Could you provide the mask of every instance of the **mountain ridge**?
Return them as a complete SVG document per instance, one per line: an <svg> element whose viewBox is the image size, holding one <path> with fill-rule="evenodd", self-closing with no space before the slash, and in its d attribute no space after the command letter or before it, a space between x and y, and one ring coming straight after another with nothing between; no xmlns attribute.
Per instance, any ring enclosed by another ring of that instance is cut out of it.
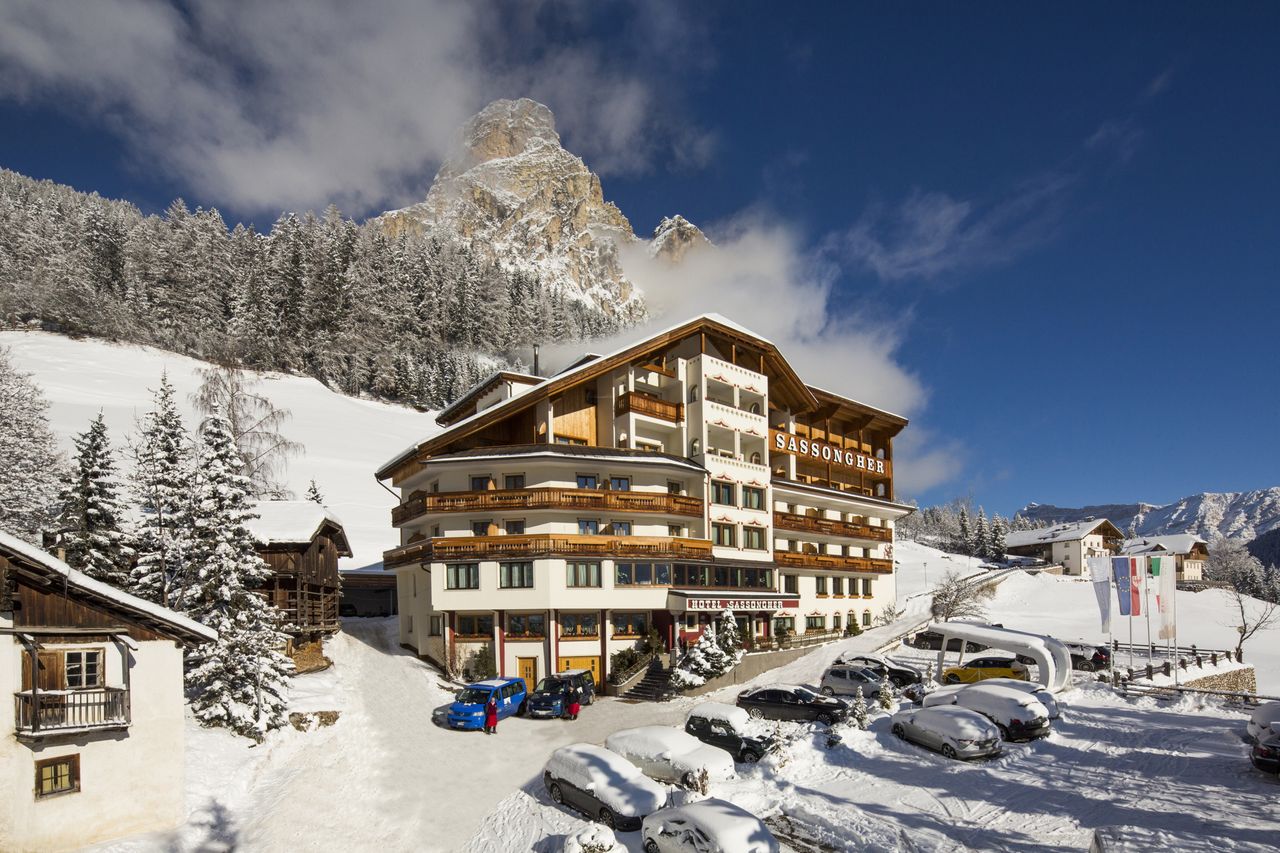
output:
<svg viewBox="0 0 1280 853"><path fill-rule="evenodd" d="M1108 519L1126 533L1132 531L1141 537L1176 533L1192 533L1207 539L1223 537L1248 541L1280 527L1280 486L1241 492L1205 492L1193 494L1164 505L1141 502L1091 505L1079 507L1060 507L1048 504L1029 503L1019 513L1032 522L1044 525L1082 520L1091 517Z"/></svg>

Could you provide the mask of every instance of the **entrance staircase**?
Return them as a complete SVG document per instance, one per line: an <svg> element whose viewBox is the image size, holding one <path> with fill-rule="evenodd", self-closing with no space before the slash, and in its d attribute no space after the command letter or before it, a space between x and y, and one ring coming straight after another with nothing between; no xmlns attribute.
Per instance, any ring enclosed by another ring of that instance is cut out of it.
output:
<svg viewBox="0 0 1280 853"><path fill-rule="evenodd" d="M624 693L622 698L637 701L667 701L674 695L669 685L671 670L663 666L657 656L650 663L643 678Z"/></svg>

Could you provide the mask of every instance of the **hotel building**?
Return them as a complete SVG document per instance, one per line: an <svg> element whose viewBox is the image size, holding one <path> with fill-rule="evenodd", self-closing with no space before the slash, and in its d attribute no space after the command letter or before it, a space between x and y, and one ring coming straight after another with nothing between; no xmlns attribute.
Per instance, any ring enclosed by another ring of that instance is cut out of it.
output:
<svg viewBox="0 0 1280 853"><path fill-rule="evenodd" d="M893 440L907 420L805 384L773 344L721 317L708 314L606 356L589 356L549 379L501 371L483 382L438 416L442 430L386 463L376 475L399 491L401 502L391 513L402 544L384 553L384 565L397 573L401 643L442 665L460 667L485 644L491 645L499 673L533 682L549 672L581 667L607 678L610 656L656 631L669 648L695 638L722 610L732 610L744 635L763 645L785 634L832 633L870 624L875 614L894 598L893 524L911 508L893 501Z"/></svg>

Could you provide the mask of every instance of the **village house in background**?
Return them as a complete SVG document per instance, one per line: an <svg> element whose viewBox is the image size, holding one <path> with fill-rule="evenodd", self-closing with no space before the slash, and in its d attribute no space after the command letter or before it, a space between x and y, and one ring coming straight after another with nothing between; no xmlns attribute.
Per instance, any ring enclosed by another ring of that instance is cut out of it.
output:
<svg viewBox="0 0 1280 853"><path fill-rule="evenodd" d="M340 629L339 608L342 589L337 559L352 553L340 520L323 505L305 501L260 501L253 508L258 517L247 522L261 557L271 567L272 575L259 589L284 615L294 640L312 641Z"/></svg>
<svg viewBox="0 0 1280 853"><path fill-rule="evenodd" d="M606 679L611 654L636 647L651 634L669 649L694 640L725 609L731 610L748 645L768 646L793 635L832 638L852 626L869 627L876 613L894 599L893 524L912 509L893 500L893 440L908 423L903 418L805 384L773 344L721 317L708 314L606 356L587 356L551 378L497 373L440 414L441 431L390 460L376 474L399 490L402 502L391 514L402 544L384 554L385 566L397 573L402 644L449 668L464 667L482 650L491 650L498 675L522 677L531 685L548 672L582 668Z"/></svg>
<svg viewBox="0 0 1280 853"><path fill-rule="evenodd" d="M340 615L346 617L384 617L398 614L397 593L397 584L395 575L384 570L380 564L374 567L341 571L342 595L340 606Z"/></svg>
<svg viewBox="0 0 1280 853"><path fill-rule="evenodd" d="M1062 565L1062 574L1079 576L1085 573L1086 559L1090 557L1112 556L1120 553L1124 538L1122 532L1105 518L1085 520L1030 530L1012 531L1007 534L1005 551L1009 554L1042 560L1051 566Z"/></svg>
<svg viewBox="0 0 1280 853"><path fill-rule="evenodd" d="M0 704L0 791L0 851L50 851L71 849L122 835L165 829L179 824L185 816L183 644L215 640L215 632L183 616L92 579L45 552L0 531L0 681L15 699Z"/></svg>
<svg viewBox="0 0 1280 853"><path fill-rule="evenodd" d="M1162 556L1174 556L1177 571L1176 578L1178 582L1203 580L1205 565L1209 556L1207 541L1193 534L1183 533L1143 537L1127 540L1123 546L1123 553L1127 555Z"/></svg>

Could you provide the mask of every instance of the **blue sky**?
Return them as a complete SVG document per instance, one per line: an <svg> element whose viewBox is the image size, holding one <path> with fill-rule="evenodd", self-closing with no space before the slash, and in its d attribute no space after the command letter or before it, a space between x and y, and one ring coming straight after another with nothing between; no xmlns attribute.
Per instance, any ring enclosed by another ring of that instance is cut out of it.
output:
<svg viewBox="0 0 1280 853"><path fill-rule="evenodd" d="M1203 490L1242 490L1280 484L1277 312L1280 306L1280 6L1257 4L1085 4L1052 11L1016 5L901 4L632 6L522 5L468 10L450 3L378 4L356 17L341 5L285 3L232 15L120 0L71 16L35 2L0 14L0 165L161 210L176 195L266 227L281 209L321 207L331 199L357 217L420 199L459 122L494 97L534 96L553 107L566 145L601 173L605 190L643 235L667 214L680 213L731 246L744 227L785 235L786 264L822 281L826 315L844 320L807 346L880 330L876 359L850 364L847 391L876 402L903 400L919 439L904 456L918 460L915 492L924 503L967 493L991 510L1009 513L1026 502L1165 501ZM897 392L869 379L879 363L906 375ZM779 286L780 300L807 294Z"/></svg>

